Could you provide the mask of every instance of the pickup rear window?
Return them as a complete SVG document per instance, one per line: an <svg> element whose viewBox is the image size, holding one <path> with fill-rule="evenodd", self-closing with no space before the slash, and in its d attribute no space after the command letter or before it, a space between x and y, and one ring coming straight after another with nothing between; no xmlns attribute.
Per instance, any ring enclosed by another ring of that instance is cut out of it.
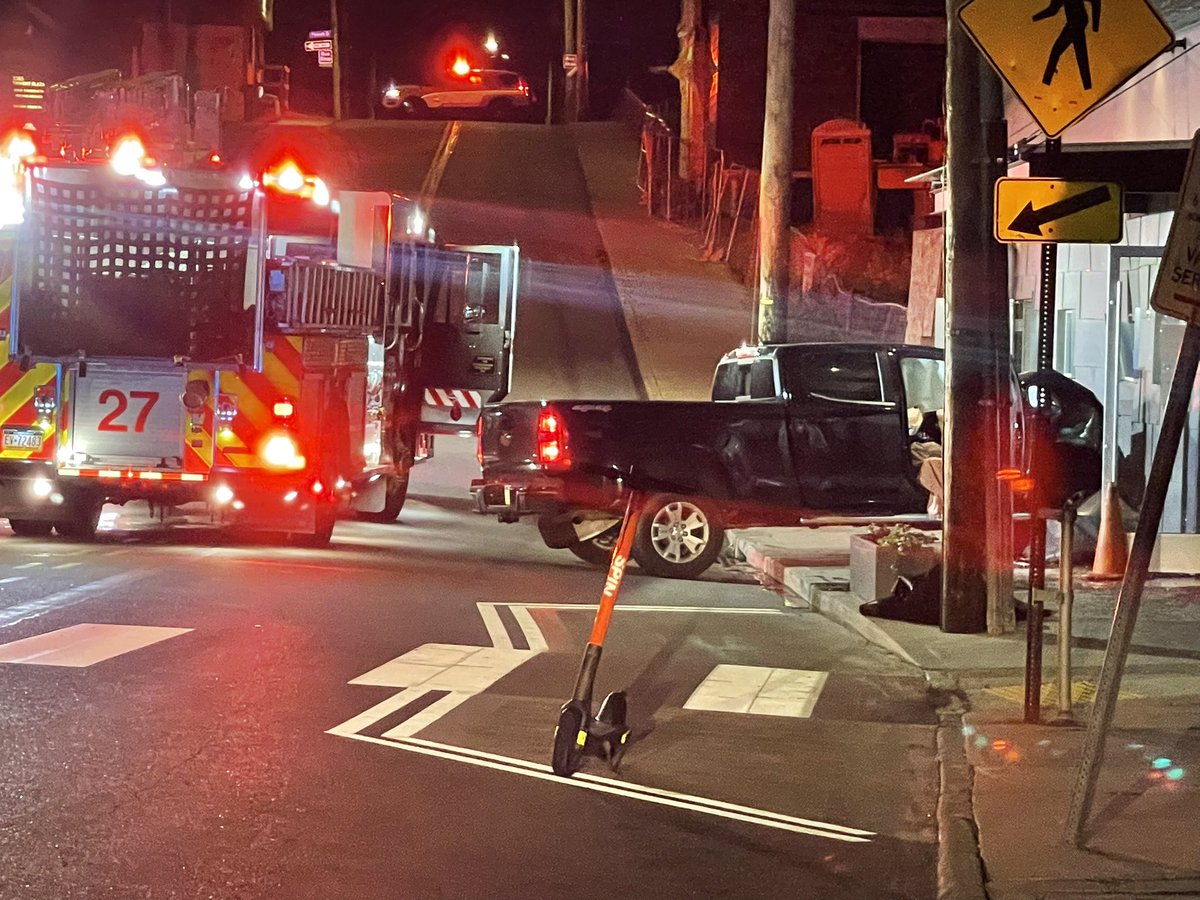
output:
<svg viewBox="0 0 1200 900"><path fill-rule="evenodd" d="M724 401L774 399L778 396L775 374L775 365L773 359L756 359L741 361L731 361L720 364L715 374L712 395L713 401Z"/></svg>

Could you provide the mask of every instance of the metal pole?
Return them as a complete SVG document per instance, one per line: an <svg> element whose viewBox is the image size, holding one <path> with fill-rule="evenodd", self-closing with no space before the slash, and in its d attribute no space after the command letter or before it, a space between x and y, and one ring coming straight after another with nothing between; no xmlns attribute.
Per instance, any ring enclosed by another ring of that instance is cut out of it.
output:
<svg viewBox="0 0 1200 900"><path fill-rule="evenodd" d="M1167 402L1130 556L1121 589L1089 719L1075 784L1072 791L1065 835L1067 841L1075 847L1082 846L1083 830L1093 802L1099 767L1103 757L1104 743L1115 709L1118 692L1144 589L1182 434L1189 415L1189 403L1200 362L1200 326L1194 320L1186 328Z"/></svg>
<svg viewBox="0 0 1200 900"><path fill-rule="evenodd" d="M1058 649L1058 710L1055 722L1061 724L1073 723L1071 680L1071 650L1073 599L1073 532L1077 516L1076 502L1073 498L1063 506L1061 521L1062 534L1060 543Z"/></svg>
<svg viewBox="0 0 1200 900"><path fill-rule="evenodd" d="M948 33L946 89L948 206L946 214L946 422L944 433L945 512L943 516L944 560L940 623L944 632L975 633L986 631L989 584L995 591L996 579L989 577L989 541L996 539L988 517L988 494L996 475L994 444L986 436L994 424L991 404L996 400L998 345L1007 350L1007 252L992 236L993 182L1005 172L1005 131L1000 89L996 78L958 21L957 11L965 0L947 0Z"/></svg>
<svg viewBox="0 0 1200 900"><path fill-rule="evenodd" d="M795 0L770 0L767 51L767 76L761 178L759 188L759 246L757 339L762 342L786 341L787 334L793 145L795 25Z"/></svg>
<svg viewBox="0 0 1200 900"><path fill-rule="evenodd" d="M333 104L333 119L338 120L342 119L341 71L341 63L339 21L338 10L338 0L330 0L331 31L332 45L332 82Z"/></svg>

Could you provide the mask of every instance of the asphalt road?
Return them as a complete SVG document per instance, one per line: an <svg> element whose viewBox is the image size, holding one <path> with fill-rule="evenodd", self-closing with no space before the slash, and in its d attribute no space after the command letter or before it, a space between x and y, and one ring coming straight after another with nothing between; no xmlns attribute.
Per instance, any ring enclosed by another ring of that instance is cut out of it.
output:
<svg viewBox="0 0 1200 900"><path fill-rule="evenodd" d="M628 688L634 739L618 773L596 759L568 782L548 773L549 742L559 706L569 695L603 576L565 553L545 550L531 525L502 525L471 513L465 488L475 465L469 441L439 438L437 458L416 470L409 504L396 525L340 522L328 550L239 543L214 530L147 522L136 509L107 509L96 545L18 539L0 532L0 898L141 897L297 898L554 897L922 897L934 895L937 781L932 700L914 672L812 612L790 610L736 568L716 568L696 583L629 577L602 662L598 692ZM520 240L533 300L523 303L517 385L526 392L636 396L636 377L621 365L620 334L582 184L563 135L540 127L464 125L432 210L456 241ZM353 131L361 165L419 185L441 137L440 122ZM580 296L559 289L563 272ZM528 173L498 163L520 159Z"/></svg>

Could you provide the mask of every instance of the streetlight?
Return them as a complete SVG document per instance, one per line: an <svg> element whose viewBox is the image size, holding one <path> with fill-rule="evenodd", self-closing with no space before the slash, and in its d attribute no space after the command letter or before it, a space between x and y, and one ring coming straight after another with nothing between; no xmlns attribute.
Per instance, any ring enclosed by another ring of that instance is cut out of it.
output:
<svg viewBox="0 0 1200 900"><path fill-rule="evenodd" d="M483 47L489 55L494 56L499 52L499 43L493 31L489 31L483 43Z"/></svg>

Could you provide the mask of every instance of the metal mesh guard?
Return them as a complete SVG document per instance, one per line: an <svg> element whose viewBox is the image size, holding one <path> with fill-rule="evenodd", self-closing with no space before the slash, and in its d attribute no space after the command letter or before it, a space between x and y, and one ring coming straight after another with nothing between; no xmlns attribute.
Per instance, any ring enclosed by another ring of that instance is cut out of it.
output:
<svg viewBox="0 0 1200 900"><path fill-rule="evenodd" d="M198 360L225 358L250 349L254 323L242 306L253 193L232 186L226 176L213 177L208 173L185 173L164 187L151 187L89 166L80 170L36 169L31 177L29 276L21 297L22 343L38 355L63 356L83 350L90 355L183 356Z"/></svg>

